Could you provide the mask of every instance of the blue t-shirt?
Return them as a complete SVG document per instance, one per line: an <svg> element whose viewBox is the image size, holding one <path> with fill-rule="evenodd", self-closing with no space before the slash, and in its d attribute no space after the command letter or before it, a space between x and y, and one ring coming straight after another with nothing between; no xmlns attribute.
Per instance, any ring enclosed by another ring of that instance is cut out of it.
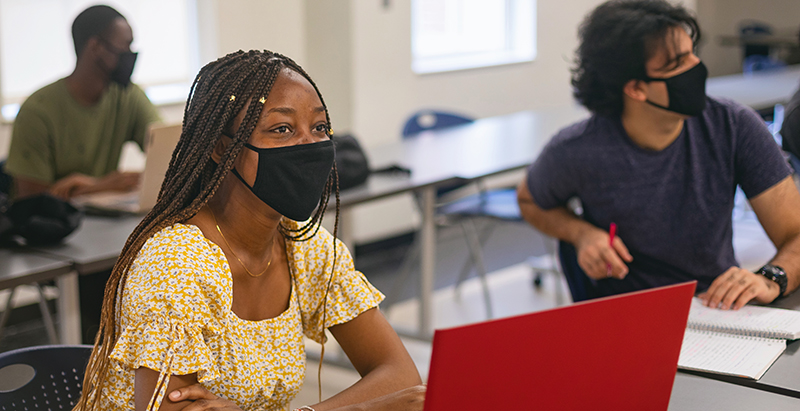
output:
<svg viewBox="0 0 800 411"><path fill-rule="evenodd" d="M789 175L790 171L777 145L760 117L751 109L727 100L708 98L706 108L700 116L687 119L680 135L672 144L660 151L647 150L635 144L626 133L619 118L595 116L561 130L548 144L536 161L527 171L528 187L537 205L544 209L564 206L570 198L577 197L581 200L586 221L607 231L611 222L617 223L617 232L635 259L629 265L629 273L624 280L608 279L596 281L597 292L603 296L697 279L699 291L705 290L715 278L737 263L732 246L732 215L735 188L739 184L748 198L757 196Z"/></svg>

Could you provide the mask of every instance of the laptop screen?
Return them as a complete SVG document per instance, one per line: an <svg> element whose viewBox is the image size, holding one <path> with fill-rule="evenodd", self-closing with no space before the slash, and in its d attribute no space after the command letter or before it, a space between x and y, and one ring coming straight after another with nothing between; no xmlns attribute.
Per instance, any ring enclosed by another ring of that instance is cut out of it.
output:
<svg viewBox="0 0 800 411"><path fill-rule="evenodd" d="M435 331L425 405L425 411L463 410L572 409L613 409L620 410L667 409L691 302L696 282L681 284L583 302L564 307L525 315L443 330Z"/></svg>

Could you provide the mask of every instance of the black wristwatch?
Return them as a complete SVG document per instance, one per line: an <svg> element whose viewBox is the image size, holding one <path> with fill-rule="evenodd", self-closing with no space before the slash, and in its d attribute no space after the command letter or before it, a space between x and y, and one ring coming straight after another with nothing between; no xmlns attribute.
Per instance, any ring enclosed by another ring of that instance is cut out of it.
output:
<svg viewBox="0 0 800 411"><path fill-rule="evenodd" d="M778 284L780 291L779 295L776 300L784 295L787 288L788 281L787 276L785 272L781 267L769 264L766 264L755 273L762 275L767 278Z"/></svg>

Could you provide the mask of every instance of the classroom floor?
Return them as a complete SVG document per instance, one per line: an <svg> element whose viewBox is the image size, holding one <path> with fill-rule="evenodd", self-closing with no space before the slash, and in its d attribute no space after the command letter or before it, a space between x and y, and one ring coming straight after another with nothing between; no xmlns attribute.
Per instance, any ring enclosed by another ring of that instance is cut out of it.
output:
<svg viewBox="0 0 800 411"><path fill-rule="evenodd" d="M529 226L517 223L499 223L484 246L483 253L489 274L488 279L494 315L499 318L547 309L570 302L566 285L560 276L544 274L540 288L533 287L534 271L529 264L530 257L547 255L546 240ZM480 284L473 270L457 294L453 286L468 255L460 227L454 226L438 230L437 260L434 302L434 326L440 328L478 322L486 319L485 303ZM734 248L743 267L755 269L774 254L774 249L752 213L739 210L734 215ZM389 293L396 281L396 273L410 248L408 243L356 256L356 268L363 272L374 285L385 293ZM31 317L8 326L0 342L0 352L20 347L47 343L47 337L37 309L19 315ZM328 397L346 388L358 380L359 376L351 367L336 365L346 360L331 338L325 353L327 360L322 369L322 385L323 397ZM413 330L417 322L418 305L415 297L418 286L414 275L402 284L397 303L383 312L397 329ZM296 406L318 402L318 362L309 359L305 386L292 404ZM431 350L429 342L402 338L425 381L427 376ZM318 358L320 349L318 343L306 342L310 358Z"/></svg>

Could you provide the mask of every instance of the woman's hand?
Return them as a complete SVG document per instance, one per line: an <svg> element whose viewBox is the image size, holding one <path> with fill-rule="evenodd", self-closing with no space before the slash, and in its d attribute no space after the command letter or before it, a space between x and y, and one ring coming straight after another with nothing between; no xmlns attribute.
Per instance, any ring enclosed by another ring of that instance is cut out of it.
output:
<svg viewBox="0 0 800 411"><path fill-rule="evenodd" d="M169 400L174 402L187 401L193 402L182 410L185 411L218 410L242 410L234 402L219 397L209 391L201 384L197 383L189 386L174 390L169 395Z"/></svg>
<svg viewBox="0 0 800 411"><path fill-rule="evenodd" d="M371 411L422 411L423 409L426 390L425 384L411 387L370 400L362 404L364 409Z"/></svg>

